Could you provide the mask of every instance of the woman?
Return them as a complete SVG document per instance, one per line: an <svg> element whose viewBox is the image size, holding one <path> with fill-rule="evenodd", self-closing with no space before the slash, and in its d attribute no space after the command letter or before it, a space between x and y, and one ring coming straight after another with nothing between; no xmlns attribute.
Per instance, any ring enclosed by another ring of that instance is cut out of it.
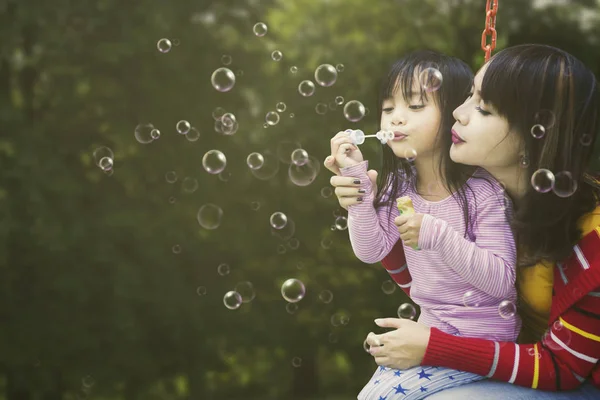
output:
<svg viewBox="0 0 600 400"><path fill-rule="evenodd" d="M459 139L449 153L455 162L469 162L484 168L504 185L514 204L514 215L511 223L517 242L519 259L517 285L523 327L518 344L454 336L409 320L385 319L378 326L397 329L381 335L369 334L368 339L376 363L383 367L405 369L419 365L452 368L486 376L490 379L443 391L428 398L522 399L600 398L600 227L600 185L586 173L598 131L599 93L595 77L578 59L556 48L542 45L521 45L499 52L476 74L473 93L454 113L456 121L451 134ZM402 246L399 242L382 263L396 282L410 295L410 276L406 268ZM360 194L343 190L346 196L339 198L341 206L352 206ZM334 176L331 183L337 188L347 186L351 178ZM326 160L325 166L338 173Z"/></svg>

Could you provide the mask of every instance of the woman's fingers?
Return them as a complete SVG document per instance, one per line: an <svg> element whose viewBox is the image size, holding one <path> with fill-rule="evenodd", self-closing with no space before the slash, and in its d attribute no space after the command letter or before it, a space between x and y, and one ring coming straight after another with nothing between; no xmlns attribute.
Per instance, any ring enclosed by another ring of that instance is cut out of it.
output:
<svg viewBox="0 0 600 400"><path fill-rule="evenodd" d="M336 176L332 176L330 179L330 184L335 187L342 186L355 187L359 187L361 183L361 180L357 178L352 177Z"/></svg>
<svg viewBox="0 0 600 400"><path fill-rule="evenodd" d="M338 198L343 197L354 197L363 196L365 192L361 189L357 187L339 186L335 187L335 194Z"/></svg>

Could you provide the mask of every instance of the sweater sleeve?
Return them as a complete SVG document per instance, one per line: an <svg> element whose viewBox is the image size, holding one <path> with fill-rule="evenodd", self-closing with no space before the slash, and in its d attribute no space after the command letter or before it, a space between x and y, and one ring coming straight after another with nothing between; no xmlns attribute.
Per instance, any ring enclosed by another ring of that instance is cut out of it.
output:
<svg viewBox="0 0 600 400"><path fill-rule="evenodd" d="M382 265L402 290L410 297L410 291L412 280L407 264L403 244L401 240L398 240L388 255L386 255L382 261Z"/></svg>
<svg viewBox="0 0 600 400"><path fill-rule="evenodd" d="M516 277L516 247L507 216L503 208L499 205L496 197L492 196L478 204L474 232L476 237L475 242L463 237L463 233L457 231L444 220L425 214L422 221L418 243L419 247L424 250L434 250L438 252L446 263L458 274L472 285L494 297L499 299L503 298L513 291Z"/></svg>
<svg viewBox="0 0 600 400"><path fill-rule="evenodd" d="M361 180L360 187L366 191L362 202L348 206L348 227L351 244L355 255L362 261L369 264L380 262L391 250L399 238L399 232L393 222L400 212L394 207L382 207L376 210L373 204L376 193L373 193L373 187L367 174L368 161L364 161L354 166L340 169L342 176L354 177Z"/></svg>
<svg viewBox="0 0 600 400"><path fill-rule="evenodd" d="M431 328L430 338L422 364L457 369L482 375L490 378L536 389L558 391L575 389L588 377L599 361L600 353L600 287L584 297L555 320L551 327L541 340L534 344L518 344L511 342L498 342L476 338L458 337L443 332L436 328Z"/></svg>

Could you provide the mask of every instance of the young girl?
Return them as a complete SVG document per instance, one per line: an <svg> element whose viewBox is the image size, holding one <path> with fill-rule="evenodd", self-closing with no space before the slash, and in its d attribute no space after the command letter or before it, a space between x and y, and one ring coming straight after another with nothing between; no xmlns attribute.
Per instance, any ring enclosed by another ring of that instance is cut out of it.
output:
<svg viewBox="0 0 600 400"><path fill-rule="evenodd" d="M529 44L508 48L495 55L476 75L471 96L454 111L454 130L464 140L449 151L454 161L483 167L504 184L515 205L513 225L519 247L519 262L517 283L523 328L518 344L470 337L457 337L412 321L392 319L376 321L379 326L399 328L381 335L369 335L370 344L384 343L383 347L374 347L372 353L378 364L403 369L419 364L459 369L483 375L490 379L443 391L434 395L430 399L599 399L600 392L600 182L592 177L592 156L600 125L600 91L594 74L580 61L568 53L550 46ZM385 259L387 269L403 266L405 248L397 246ZM409 284L411 277L405 274L400 283Z"/></svg>
<svg viewBox="0 0 600 400"><path fill-rule="evenodd" d="M367 173L367 163L346 132L341 132L332 139L331 149L342 176L355 177L364 196L361 201L349 207L348 226L353 249L358 258L367 263L379 262L389 253L398 239L402 239L412 282L411 297L421 308L420 322L449 334L507 341L515 340L520 328L520 321L516 314L515 268L516 252L506 212L512 209L505 201L502 186L483 170L453 163L449 158L450 146L458 139L451 134L452 112L466 96L472 82L472 73L462 61L430 51L420 51L408 55L395 63L383 83L380 100L381 129L395 132L395 137L384 149L381 187L376 197ZM359 395L358 399L418 399L442 389L482 379L479 375L443 368L429 373L420 368L405 371L378 369ZM416 215L399 216L395 203L399 196L411 197ZM441 72L443 82L438 90L425 90L422 79L437 75L433 68Z"/></svg>

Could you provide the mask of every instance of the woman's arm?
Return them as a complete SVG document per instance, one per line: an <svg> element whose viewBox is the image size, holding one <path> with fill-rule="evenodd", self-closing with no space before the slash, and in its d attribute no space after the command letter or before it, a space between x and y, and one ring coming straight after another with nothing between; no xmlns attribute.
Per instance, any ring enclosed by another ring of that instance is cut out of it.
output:
<svg viewBox="0 0 600 400"><path fill-rule="evenodd" d="M553 391L570 390L578 387L597 365L600 357L600 296L588 294L555 321L548 333L538 343L521 345L510 342L497 342L483 339L456 337L432 327L424 358L420 364L452 368L479 374L490 378L528 387ZM599 292L599 287L592 294Z"/></svg>
<svg viewBox="0 0 600 400"><path fill-rule="evenodd" d="M398 240L390 252L382 261L383 267L385 268L392 278L405 293L410 297L410 290L412 279L407 264L403 244L401 240Z"/></svg>

